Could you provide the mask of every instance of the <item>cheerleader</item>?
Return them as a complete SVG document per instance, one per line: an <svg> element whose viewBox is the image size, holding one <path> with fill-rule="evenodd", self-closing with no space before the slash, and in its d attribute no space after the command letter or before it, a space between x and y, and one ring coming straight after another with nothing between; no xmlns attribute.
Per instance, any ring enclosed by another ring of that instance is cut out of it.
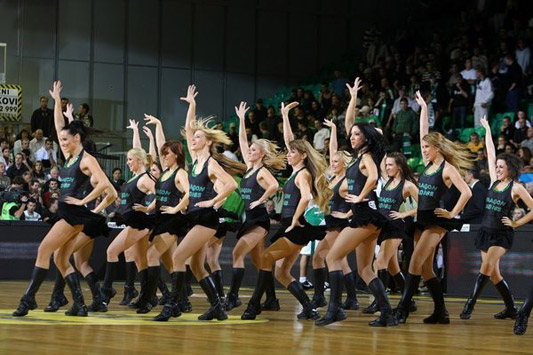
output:
<svg viewBox="0 0 533 355"><path fill-rule="evenodd" d="M418 190L416 180L407 164L405 156L401 153L393 152L386 155L382 165L382 173L384 177L388 179L382 188L378 200L378 210L387 220L378 238L378 244L380 244L380 249L374 264L376 270L379 278L385 283L389 271L392 276L395 284L400 288L402 293L405 288L405 278L401 271L398 260L398 248L402 242L408 239L407 231L409 230L417 211L416 208L403 212L399 212L400 205L409 197L418 202ZM371 305L363 310L363 313L374 313L378 311L374 300ZM412 299L410 310L412 312L416 311L416 305Z"/></svg>
<svg viewBox="0 0 533 355"><path fill-rule="evenodd" d="M533 288L531 288L528 295L521 308L518 312L514 326L514 334L518 335L522 335L526 332L528 324L528 320L530 316L533 305Z"/></svg>
<svg viewBox="0 0 533 355"><path fill-rule="evenodd" d="M453 218L460 213L471 196L471 190L462 178L459 169L468 169L471 165L470 155L467 149L448 140L442 134L435 132L428 133L429 129L427 105L419 92L417 92L416 101L421 106L420 123L420 139L423 159L426 166L419 178L419 190L417 218L417 227L419 231L415 236L415 248L410 263L406 285L397 309L396 316L399 323L405 323L408 316L412 297L418 286L422 277L431 294L435 306L433 314L424 319L424 323L436 324L434 323L448 324L449 320L440 283L433 270L433 263L435 250L446 233L453 229L459 228L461 223ZM439 207L443 194L453 185L459 190L460 196L454 208L450 211Z"/></svg>
<svg viewBox="0 0 533 355"><path fill-rule="evenodd" d="M233 250L233 271L230 289L227 299L226 307L228 311L242 304L238 294L245 272L244 259L249 253L256 268L260 267L259 259L265 248L264 240L270 228L270 220L264 204L267 199L278 190L279 185L271 170L281 170L285 168L284 154L278 153L278 147L273 143L265 139L259 139L249 144L246 134L245 119L245 114L248 109L245 102L241 102L239 106L234 108L240 121L239 135L240 150L248 169L240 183L240 193L245 205L245 221L237 233L237 243ZM272 309L279 309L279 302L271 292L265 303L265 308ZM271 275L267 278L270 283L267 287L271 290L275 289Z"/></svg>
<svg viewBox="0 0 533 355"><path fill-rule="evenodd" d="M350 205L344 200L347 190L341 190L341 186L345 180L346 168L352 157L346 152L337 150L338 145L337 140L337 128L336 124L329 120L325 120L325 125L331 128L330 143L330 168L334 178L329 183L329 188L333 191L333 195L329 202L329 206L330 214L326 215L325 219L327 232L325 237L319 244L312 258L314 278L314 294L311 302L314 308L326 306L327 302L324 296L324 285L327 275L325 260L327 254L342 229L348 226L347 214L350 210ZM355 276L348 264L346 256L342 261L342 267L347 295L346 301L342 304L342 308L352 310L357 310L359 306L356 295Z"/></svg>
<svg viewBox="0 0 533 355"><path fill-rule="evenodd" d="M470 319L477 300L490 279L502 297L505 303L505 309L493 316L498 319L517 318L517 312L511 292L499 269L500 261L502 257L512 246L515 228L527 223L533 218L533 199L521 183L515 183L519 178L523 163L518 156L504 153L496 155L489 124L485 116L481 122L486 131L485 140L488 156L489 171L491 183L486 200L484 214L481 227L475 239L475 247L481 251L482 264L474 285L473 291L468 299L460 316L461 319ZM520 199L526 204L530 212L516 221L512 221L512 212L516 204Z"/></svg>
<svg viewBox="0 0 533 355"><path fill-rule="evenodd" d="M154 204L148 207L143 204L147 193L155 194L155 179L146 168L151 166L146 153L140 146L140 139L138 135L137 122L130 120L130 124L127 128L133 129L134 135L134 147L127 152L127 164L133 175L131 179L123 184L121 188L121 203L119 223L127 225L115 238L107 250L107 258L106 271L102 289L105 302L108 306L110 300L116 293L112 286L119 261L119 254L132 247L141 283L141 293L139 297L139 303L131 305L138 308L137 313L148 313L152 307L152 303L147 301L146 291L147 281L147 260L148 238L153 226L153 218L147 214L152 208Z"/></svg>
<svg viewBox="0 0 533 355"><path fill-rule="evenodd" d="M303 307L303 311L297 315L297 319L316 319L320 317L313 307L301 284L293 278L290 272L292 266L298 257L300 250L312 240L323 239L325 232L324 228L311 226L303 217L305 210L312 198L322 211L327 209L327 202L331 195L325 176L326 164L322 156L305 140L294 140L289 120L289 111L299 103L293 102L286 106L282 103L281 110L283 121L284 140L288 151L287 159L293 170L291 177L287 180L283 189L284 195L283 208L281 214L281 224L278 231L271 239L272 244L268 248L261 256L261 264L256 287L247 307L241 318L246 320L255 318L261 311L260 300L267 284L272 283L272 266L276 262L275 276L278 281L291 292Z"/></svg>
<svg viewBox="0 0 533 355"><path fill-rule="evenodd" d="M345 184L349 194L345 198L347 202L351 203L351 218L348 226L341 231L326 258L329 271L329 278L331 290L328 310L324 317L316 322L316 325L322 326L346 319L345 311L341 308L341 299L343 278L342 265L342 259L350 252L356 248L358 273L368 286L375 298L381 314L379 318L369 323L370 326L397 326L383 284L372 269L372 264L377 238L385 219L376 209L377 202L374 190L379 176L379 165L384 155L384 140L380 131L365 123L359 123L353 124L358 91L360 87L360 81L357 77L353 87L347 86L352 95L347 112L345 124L346 132L349 132L351 148L358 152L356 157L347 170Z"/></svg>
<svg viewBox="0 0 533 355"><path fill-rule="evenodd" d="M50 258L54 253L54 259L72 293L74 306L65 313L70 316L87 316L87 308L84 303L82 291L75 270L68 261L69 253L69 248L60 248L72 242L73 238L80 233L84 226L102 217L93 213L83 205L97 198L107 188L107 177L100 167L96 159L84 151L82 143L91 131L78 121L74 121L65 126L61 108L61 95L62 87L60 81L55 81L50 92L55 101L55 113L54 117L55 129L59 134L60 146L66 159L66 163L60 174L62 183L58 213L59 219L52 227L39 246L37 257L30 284L22 298L18 307L12 316L24 316L30 311L37 307L35 296L47 273L50 263ZM86 185L92 176L98 184L91 192L87 193ZM57 253L53 252L60 249Z"/></svg>
<svg viewBox="0 0 533 355"><path fill-rule="evenodd" d="M198 320L227 319L227 315L222 304L212 279L207 272L204 265L208 243L215 234L218 224L218 215L213 206L217 205L236 189L237 185L231 175L240 173L244 170L242 165L230 160L218 152L216 147L220 144L230 144L229 138L220 130L210 129L205 126L206 121L197 121L195 117L196 105L195 98L197 94L195 86L191 85L188 89L187 96L181 99L189 103L185 127L185 134L189 151L194 162L189 175L189 201L187 217L190 229L178 246L173 255L174 272L172 276L174 295L181 295L184 288L186 272L185 262L191 257L191 270L206 294L211 305L208 311L198 317ZM159 321L166 321L171 317L179 316L178 305L172 301L164 305L162 312L153 319ZM214 185L219 179L221 188L217 194L214 189Z"/></svg>

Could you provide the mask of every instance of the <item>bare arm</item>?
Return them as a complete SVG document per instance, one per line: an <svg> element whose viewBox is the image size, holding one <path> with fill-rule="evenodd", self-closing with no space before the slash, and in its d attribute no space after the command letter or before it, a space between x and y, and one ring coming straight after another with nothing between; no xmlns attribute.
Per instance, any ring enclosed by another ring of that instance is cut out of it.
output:
<svg viewBox="0 0 533 355"><path fill-rule="evenodd" d="M419 126L420 132L420 144L422 144L423 139L429 132L429 122L427 105L420 93L420 91L417 91L416 94L416 98L415 98L417 102L420 106L421 107L420 118L420 122ZM426 165L428 161L424 160L424 164Z"/></svg>
<svg viewBox="0 0 533 355"><path fill-rule="evenodd" d="M194 160L195 154L190 150L191 142L193 135L193 129L195 120L196 112L196 103L195 98L198 93L196 89L195 85L189 85L187 92L187 97L181 97L180 99L189 103L189 107L187 113L185 127L186 137L189 153Z"/></svg>
<svg viewBox="0 0 533 355"><path fill-rule="evenodd" d="M408 197L412 197L418 204L418 189L415 184L409 181L406 181L404 187L403 194L404 200L408 198ZM417 213L417 207L413 208L413 209L406 211L402 213L394 211L392 212L391 210L390 216L394 219L402 219L408 217L415 216Z"/></svg>
<svg viewBox="0 0 533 355"><path fill-rule="evenodd" d="M216 160L210 159L208 163L208 168L209 176L211 180L216 180L215 186L216 185L221 187L214 198L210 200L198 202L196 205L197 207L204 208L212 207L216 205L220 202L227 198L238 186L237 182L222 168Z"/></svg>
<svg viewBox="0 0 533 355"><path fill-rule="evenodd" d="M130 118L129 122L130 122L129 126L125 127L128 129L132 129L133 133L132 148L137 149L135 148L142 149L142 146L140 138L138 126L138 122Z"/></svg>
<svg viewBox="0 0 533 355"><path fill-rule="evenodd" d="M330 120L325 119L324 121L324 125L330 128L331 130L329 146L330 156L330 165L334 155L335 155L338 149L337 132L337 127L335 123L334 123Z"/></svg>
<svg viewBox="0 0 533 355"><path fill-rule="evenodd" d="M301 197L294 213L291 224L286 230L287 233L296 227L301 226L299 222L299 218L303 215L311 199L311 188L312 178L308 171L304 169L295 179L295 185L299 188Z"/></svg>
<svg viewBox="0 0 533 355"><path fill-rule="evenodd" d="M487 157L488 164L488 168L491 181L491 185L497 180L496 171L496 152L493 140L490 126L486 117L483 117L480 121L486 132L485 135L485 146L487 150L488 159Z"/></svg>
<svg viewBox="0 0 533 355"><path fill-rule="evenodd" d="M115 189L108 179L107 183L107 187L105 191L106 196L105 197L100 203L92 212L98 214L104 210L104 209L110 205L117 199L118 195L117 191Z"/></svg>
<svg viewBox="0 0 533 355"><path fill-rule="evenodd" d="M61 99L62 85L61 81L54 81L52 89L48 91L55 102L54 105L54 123L56 131L58 135L63 129L65 124L61 106ZM70 156L70 154L61 148L64 156L67 160Z"/></svg>
<svg viewBox="0 0 533 355"><path fill-rule="evenodd" d="M365 168L368 174L367 179L359 196L347 195L346 197L346 201L352 203L359 203L364 201L370 193L375 187L377 183L379 177L378 173L378 169L372 158L370 154L367 153L363 155L361 162Z"/></svg>
<svg viewBox="0 0 533 355"><path fill-rule="evenodd" d="M266 169L261 169L258 174L257 177L259 184L265 191L263 195L257 200L250 203L250 208L252 209L258 206L263 204L267 199L277 191L279 187L279 183L271 173Z"/></svg>
<svg viewBox="0 0 533 355"><path fill-rule="evenodd" d="M360 77L356 78L353 87L346 83L346 85L350 92L351 98L348 107L346 111L345 120L345 127L347 136L349 136L349 132L355 121L356 108L357 102L357 95L358 91L361 87L361 82Z"/></svg>
<svg viewBox="0 0 533 355"><path fill-rule="evenodd" d="M526 215L516 221L513 221L507 217L502 218L502 223L507 226L514 228L521 226L529 222L533 219L533 199L524 187L518 183L513 184L513 196L515 200L521 199L528 207L529 211Z"/></svg>
<svg viewBox="0 0 533 355"><path fill-rule="evenodd" d="M440 208L435 209L435 214L440 217L451 219L458 215L464 208L464 207L472 195L472 191L463 179L457 169L450 164L446 164L443 172L443 176L449 178L454 186L459 190L460 196L454 208L450 211Z"/></svg>
<svg viewBox="0 0 533 355"><path fill-rule="evenodd" d="M82 206L95 199L99 196L104 192L108 186L108 178L102 170L98 162L94 157L87 153L85 153L80 163L80 167L83 173L90 176L93 180L97 182L92 191L86 196L81 200L68 196L65 198L65 202L71 204L75 205Z"/></svg>
<svg viewBox="0 0 533 355"><path fill-rule="evenodd" d="M157 146L157 151L161 151L162 146L165 144L166 140L161 121L157 118L153 116L145 114L145 120L146 124L155 124L156 128L156 132L155 139Z"/></svg>
<svg viewBox="0 0 533 355"><path fill-rule="evenodd" d="M175 184L179 191L184 193L180 201L177 205L173 207L167 206L162 206L161 209L162 213L167 214L175 214L186 210L188 206L189 202L189 187L188 176L185 170L181 169L176 175Z"/></svg>
<svg viewBox="0 0 533 355"><path fill-rule="evenodd" d="M283 122L283 131L284 139L287 150L291 149L290 148L288 144L294 140L294 135L291 128L289 118L289 111L293 108L299 105L299 103L297 102L291 102L291 103L285 106L285 104L281 102L281 111Z"/></svg>
<svg viewBox="0 0 533 355"><path fill-rule="evenodd" d="M245 115L248 109L250 109L246 107L246 102L241 102L239 107L235 107L235 111L239 119L239 144L242 157L246 165L250 168L248 158L249 143L247 139L246 133L245 120Z"/></svg>
<svg viewBox="0 0 533 355"><path fill-rule="evenodd" d="M147 126L143 126L143 131L148 138L149 140L149 153L155 160L158 156L158 149L157 151L155 144L155 140L152 131Z"/></svg>

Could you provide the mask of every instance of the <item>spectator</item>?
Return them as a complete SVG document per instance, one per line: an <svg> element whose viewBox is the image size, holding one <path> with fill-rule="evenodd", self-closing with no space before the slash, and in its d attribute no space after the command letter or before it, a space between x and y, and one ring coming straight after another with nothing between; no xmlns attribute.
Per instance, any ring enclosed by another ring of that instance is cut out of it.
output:
<svg viewBox="0 0 533 355"><path fill-rule="evenodd" d="M44 210L42 216L42 220L48 223L52 224L56 221L58 220L58 216L57 212L58 208L58 199L56 198L50 198L48 205L47 203L48 208ZM120 201L120 198L116 200Z"/></svg>
<svg viewBox="0 0 533 355"><path fill-rule="evenodd" d="M513 211L513 221L516 221L525 216L525 210L519 207L515 207Z"/></svg>
<svg viewBox="0 0 533 355"><path fill-rule="evenodd" d="M521 158L524 164L524 166L529 166L530 161L532 157L532 154L528 147L519 147L517 151L517 155Z"/></svg>
<svg viewBox="0 0 533 355"><path fill-rule="evenodd" d="M235 153L239 148L239 144L238 135L235 122L231 122L229 125L228 133L227 134L228 136L232 142L231 149L231 151Z"/></svg>
<svg viewBox="0 0 533 355"><path fill-rule="evenodd" d="M469 107L470 89L468 84L463 78L460 73L456 77L456 85L452 88L452 92L448 107L448 111L452 113L452 129L456 127L465 128L466 126L466 118Z"/></svg>
<svg viewBox="0 0 533 355"><path fill-rule="evenodd" d="M45 184L45 191L43 195L43 201L45 205L49 205L50 201L54 194L58 194L59 196L60 191L59 186L59 182L56 178L52 178L47 181L47 187Z"/></svg>
<svg viewBox="0 0 533 355"><path fill-rule="evenodd" d="M254 111L249 111L247 117L246 121L246 125L247 131L249 127L250 128L252 132L252 134L256 135L260 135L259 122L256 116Z"/></svg>
<svg viewBox="0 0 533 355"><path fill-rule="evenodd" d="M462 71L460 73L463 78L463 79L467 81L469 85L474 86L477 78L476 71L472 66L472 60L468 57L465 61L465 69Z"/></svg>
<svg viewBox="0 0 533 355"><path fill-rule="evenodd" d="M32 175L31 171L27 171L22 174L23 181L24 179L23 189L24 191L29 192L32 181Z"/></svg>
<svg viewBox="0 0 533 355"><path fill-rule="evenodd" d="M522 39L518 39L517 42L517 47L515 52L516 58L517 63L519 64L522 70L523 75L525 76L529 75L530 71L530 48L526 46L524 40Z"/></svg>
<svg viewBox="0 0 533 355"><path fill-rule="evenodd" d="M487 150L483 149L477 152L477 158L475 162L475 166L481 175L482 174L488 174L488 163L486 151Z"/></svg>
<svg viewBox="0 0 533 355"><path fill-rule="evenodd" d="M117 197L113 204L109 205L107 208L108 216L112 221L116 221L120 214L120 211L121 201L119 197Z"/></svg>
<svg viewBox="0 0 533 355"><path fill-rule="evenodd" d="M318 119L314 120L314 124L316 131L313 138L313 144L314 148L318 151L323 152L325 147L325 140L329 138L330 137L330 133L329 129L323 126L323 124L322 120Z"/></svg>
<svg viewBox="0 0 533 355"><path fill-rule="evenodd" d="M44 169L43 163L41 161L37 160L33 165L32 170L32 178L37 180L40 184L44 184L46 181L46 175Z"/></svg>
<svg viewBox="0 0 533 355"><path fill-rule="evenodd" d="M282 121L280 117L276 116L275 110L273 106L269 106L267 110L267 116L265 120L265 121L267 125L267 129L269 130L271 139L275 139L277 130L277 125ZM236 146L238 147L238 142L237 140Z"/></svg>
<svg viewBox="0 0 533 355"><path fill-rule="evenodd" d="M296 124L298 125L297 130L295 133L296 137L307 141L312 144L313 140L313 133L304 122L300 121Z"/></svg>
<svg viewBox="0 0 533 355"><path fill-rule="evenodd" d="M487 194L487 187L482 184L479 180L479 171L476 169L472 169L466 172L464 180L469 186L472 191L472 196L465 206L464 210L460 218L466 223L475 224L480 224L482 220L485 209L485 202Z"/></svg>
<svg viewBox="0 0 533 355"><path fill-rule="evenodd" d="M267 110L263 104L263 101L260 97L256 102L255 107L253 110L258 121L261 122L265 120L267 116ZM237 145L238 147L238 143L237 141Z"/></svg>
<svg viewBox="0 0 533 355"><path fill-rule="evenodd" d="M56 166L55 166L50 169L50 173L47 176L47 180L49 180L52 178L53 178L60 182L61 180L60 174L59 172L59 168Z"/></svg>
<svg viewBox="0 0 533 355"><path fill-rule="evenodd" d="M48 98L42 96L40 99L40 108L34 111L31 118L31 131L34 132L38 129L42 130L44 136L50 137L55 130L54 125L53 110L48 108Z"/></svg>
<svg viewBox="0 0 533 355"><path fill-rule="evenodd" d="M7 177L8 175L13 182L14 177L17 176L22 176L22 175L25 171L29 171L30 169L22 154L20 154L22 153L16 154L14 164L8 168L7 173Z"/></svg>
<svg viewBox="0 0 533 355"><path fill-rule="evenodd" d="M265 121L261 121L259 125L260 133L261 138L268 139L270 139L270 133L268 130L267 125Z"/></svg>
<svg viewBox="0 0 533 355"><path fill-rule="evenodd" d="M1 220L20 220L26 207L28 199L27 195L23 193L22 186L24 182L20 176L18 176L12 180L12 183L8 190L3 192L3 201L1 215Z"/></svg>
<svg viewBox="0 0 533 355"><path fill-rule="evenodd" d="M22 149L29 148L30 133L25 129L23 129L20 134L20 138L15 141L14 143L13 150L14 154L20 153ZM24 143L26 139L27 140L29 144L24 144ZM25 148L22 148L22 147L23 143Z"/></svg>
<svg viewBox="0 0 533 355"><path fill-rule="evenodd" d="M467 145L468 149L473 153L477 153L479 150L483 150L484 146L483 142L479 139L479 137L478 133L474 132L470 135L470 139Z"/></svg>
<svg viewBox="0 0 533 355"><path fill-rule="evenodd" d="M478 79L476 88L474 106L474 127L480 127L480 122L481 118L486 116L488 118L490 107L494 94L491 80L485 76L485 72L483 68L478 68L476 71L477 80Z"/></svg>
<svg viewBox="0 0 533 355"><path fill-rule="evenodd" d="M525 147L529 149L531 151L533 151L533 127L529 127L527 131L527 139L523 140L520 144L521 147Z"/></svg>
<svg viewBox="0 0 533 355"><path fill-rule="evenodd" d="M93 118L89 113L90 108L88 104L86 103L81 103L78 108L78 112L75 117L76 120L79 120L83 122L86 127L93 127L94 122Z"/></svg>
<svg viewBox="0 0 533 355"><path fill-rule="evenodd" d="M502 135L498 136L496 148L496 153L497 155L505 152L505 147L509 142L509 141L505 135Z"/></svg>
<svg viewBox="0 0 533 355"><path fill-rule="evenodd" d="M8 169L12 164L12 162L11 155L9 147L4 147L6 148L2 148L2 156L0 156L0 162L4 163L4 164Z"/></svg>
<svg viewBox="0 0 533 355"><path fill-rule="evenodd" d="M26 209L21 217L21 219L28 221L41 221L41 215L35 211L37 206L37 201L31 198L28 200Z"/></svg>
<svg viewBox="0 0 533 355"><path fill-rule="evenodd" d="M420 107L416 101L410 98L407 94L407 92L405 86L402 86L398 91L399 96L398 97L394 102L393 107L391 113L391 117L397 113L401 110L401 101L404 97L406 99L408 103L408 107L410 107L413 111L418 112L420 109Z"/></svg>
<svg viewBox="0 0 533 355"><path fill-rule="evenodd" d="M5 175L6 173L6 166L4 162L0 161L0 191L3 191L9 187L11 183L11 179L7 176Z"/></svg>
<svg viewBox="0 0 533 355"><path fill-rule="evenodd" d="M519 118L517 122L518 126L515 130L514 133L512 142L518 145L524 140L527 139L527 132L528 128L527 123L530 122L526 119L525 115L521 115L523 116L519 116Z"/></svg>
<svg viewBox="0 0 533 355"><path fill-rule="evenodd" d="M514 125L517 130L520 126L520 121L523 120L528 128L533 126L531 124L531 123L527 117L525 111L521 110L520 109L517 113L517 120Z"/></svg>
<svg viewBox="0 0 533 355"><path fill-rule="evenodd" d="M344 78L340 70L336 70L335 69L334 74L335 79L331 82L331 86L333 91L337 96L342 97L343 97L347 83L349 83L348 79Z"/></svg>
<svg viewBox="0 0 533 355"><path fill-rule="evenodd" d="M33 159L36 160L35 157L36 153L43 147L45 146L45 144L47 137L44 137L43 133L41 129L37 129L33 134L34 138L30 141L30 151L31 149ZM57 154L58 148L57 143L53 142L54 148L54 150Z"/></svg>
<svg viewBox="0 0 533 355"><path fill-rule="evenodd" d="M330 89L328 84L326 83L322 83L321 90L319 95L319 99L318 99L320 104L325 111L328 111L331 105L331 104L333 93Z"/></svg>
<svg viewBox="0 0 533 355"><path fill-rule="evenodd" d="M502 125L500 129L501 135L502 135L509 141L513 139L515 128L512 124L511 122L511 118L508 116L504 116L502 120Z"/></svg>
<svg viewBox="0 0 533 355"><path fill-rule="evenodd" d="M516 153L516 149L515 145L511 143L507 143L505 146L504 154L505 153L510 154L514 154Z"/></svg>
<svg viewBox="0 0 533 355"><path fill-rule="evenodd" d="M276 213L276 210L274 201L270 199L268 199L266 203L266 209L270 219L271 224L279 224L281 217L279 213Z"/></svg>
<svg viewBox="0 0 533 355"><path fill-rule="evenodd" d="M514 55L508 53L505 57L505 63L507 66L507 72L505 76L506 90L506 97L505 99L506 109L511 112L517 112L519 108L519 103L521 94L522 82L522 69L516 61Z"/></svg>
<svg viewBox="0 0 533 355"><path fill-rule="evenodd" d="M38 150L35 155L35 159L41 161L43 165L46 169L53 167L57 165L57 151L54 150L54 144L53 139L47 138L43 147Z"/></svg>
<svg viewBox="0 0 533 355"><path fill-rule="evenodd" d="M227 157L227 158L237 162L239 161L239 159L236 154L231 151L229 145L224 144L223 146L223 150L222 154Z"/></svg>
<svg viewBox="0 0 533 355"><path fill-rule="evenodd" d="M114 168L112 172L112 177L111 182L117 191L119 191L121 190L121 186L123 185L125 181L122 177L122 172L121 168L117 168L119 167L115 168Z"/></svg>
<svg viewBox="0 0 533 355"><path fill-rule="evenodd" d="M408 136L411 143L413 138L418 134L418 118L416 113L408 106L408 102L407 98L402 98L400 102L401 104L401 109L395 116L393 120L392 130L393 138L393 150L398 152L402 152L403 143L403 139L404 135ZM387 128L390 128L391 122L389 120Z"/></svg>

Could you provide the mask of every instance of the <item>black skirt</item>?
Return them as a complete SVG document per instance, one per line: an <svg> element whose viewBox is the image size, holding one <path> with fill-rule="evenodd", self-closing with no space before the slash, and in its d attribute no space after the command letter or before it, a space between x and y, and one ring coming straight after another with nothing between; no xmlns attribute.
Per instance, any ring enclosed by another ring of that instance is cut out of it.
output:
<svg viewBox="0 0 533 355"><path fill-rule="evenodd" d="M490 247L495 246L499 246L504 248L508 250L512 247L514 236L514 230L511 228L502 230L498 229L493 229L482 227L478 230L475 240L475 245L477 249L481 250L486 252Z"/></svg>
<svg viewBox="0 0 533 355"><path fill-rule="evenodd" d="M246 219L241 225L237 233L236 238L239 239L250 229L257 226L263 228L268 232L270 228L270 219L268 214L265 208L256 208L254 209L245 211Z"/></svg>
<svg viewBox="0 0 533 355"><path fill-rule="evenodd" d="M176 214L164 214L159 211L157 211L155 215L155 220L154 227L149 240L152 241L155 236L167 233L174 235L180 238L184 237L188 231L188 222L186 217L180 211Z"/></svg>
<svg viewBox="0 0 533 355"><path fill-rule="evenodd" d="M105 217L94 213L90 210L84 206L79 206L68 204L64 202L59 202L58 207L58 219L62 219L66 221L69 225L73 226L77 225L92 226L96 223L100 223L103 217L105 222Z"/></svg>
<svg viewBox="0 0 533 355"><path fill-rule="evenodd" d="M404 239L408 237L408 231L410 226L413 222L413 217L407 217L409 218L393 220L388 220L383 226L381 230L380 234L378 238L378 244L385 240L390 239Z"/></svg>
<svg viewBox="0 0 533 355"><path fill-rule="evenodd" d="M288 233L284 231L290 226L292 222L292 218L282 218L279 229L270 239L271 243L273 243L280 238L285 237L293 243L299 245L306 246L310 241L317 240L321 240L325 238L326 232L326 226L313 226L308 223L302 215L299 220L303 227L296 227Z"/></svg>
<svg viewBox="0 0 533 355"><path fill-rule="evenodd" d="M231 223L226 222L222 222L221 224L220 222L217 228L217 232L215 233L215 237L219 239L221 239L225 237L228 232L236 232L239 228L241 224L239 222Z"/></svg>
<svg viewBox="0 0 533 355"><path fill-rule="evenodd" d="M379 211L370 207L367 202L360 202L362 203L352 204L352 211L353 215L349 222L349 227L355 228L372 224L378 228L382 228L387 222L386 217L382 215Z"/></svg>
<svg viewBox="0 0 533 355"><path fill-rule="evenodd" d="M100 236L108 237L110 230L107 224L107 221L105 217L101 215L96 215L95 219L89 223L84 225L82 232L92 239L96 238Z"/></svg>
<svg viewBox="0 0 533 355"><path fill-rule="evenodd" d="M460 230L462 225L461 219L448 219L437 216L434 212L434 210L418 210L417 217L416 228L422 231L431 226L438 226L443 228L448 231L454 230L455 229Z"/></svg>
<svg viewBox="0 0 533 355"><path fill-rule="evenodd" d="M123 224L131 228L139 230L149 229L149 230L153 229L155 220L155 215L149 215L145 213L138 211L134 211L132 210L120 216L117 221L117 225L121 225Z"/></svg>
<svg viewBox="0 0 533 355"><path fill-rule="evenodd" d="M326 215L325 217L326 229L329 230L341 230L349 226L349 219L342 219L334 217L330 215Z"/></svg>
<svg viewBox="0 0 533 355"><path fill-rule="evenodd" d="M186 216L190 229L197 225L201 225L211 229L217 229L219 224L219 217L217 211L212 208L204 208L190 212Z"/></svg>

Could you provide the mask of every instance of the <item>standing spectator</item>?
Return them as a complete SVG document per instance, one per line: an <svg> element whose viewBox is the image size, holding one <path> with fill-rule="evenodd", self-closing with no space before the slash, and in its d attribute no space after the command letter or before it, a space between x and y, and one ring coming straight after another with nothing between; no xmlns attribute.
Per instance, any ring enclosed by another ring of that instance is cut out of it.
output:
<svg viewBox="0 0 533 355"><path fill-rule="evenodd" d="M505 63L507 66L507 72L505 76L506 90L507 88L505 102L507 111L514 112L518 111L521 92L522 86L522 69L518 63L517 63L513 54L507 54L505 57Z"/></svg>
<svg viewBox="0 0 533 355"><path fill-rule="evenodd" d="M517 62L520 66L522 70L523 75L525 76L529 75L530 71L530 48L525 46L525 43L523 39L518 39L517 42L517 47L515 52L516 56L516 60Z"/></svg>
<svg viewBox="0 0 533 355"><path fill-rule="evenodd" d="M50 137L54 130L54 125L53 110L48 108L48 98L42 96L40 99L40 108L34 111L31 118L31 131L34 132L40 128L45 136Z"/></svg>
<svg viewBox="0 0 533 355"><path fill-rule="evenodd" d="M452 132L455 127L465 128L466 124L466 118L469 106L470 90L468 83L464 80L461 74L456 74L456 83L452 90L452 94L449 103L448 107L448 111L452 113ZM457 123L459 120L459 126Z"/></svg>
<svg viewBox="0 0 533 355"><path fill-rule="evenodd" d="M35 211L37 206L37 201L32 198L28 199L28 200L26 209L21 217L22 220L31 221L41 221L41 215Z"/></svg>
<svg viewBox="0 0 533 355"><path fill-rule="evenodd" d="M346 84L349 83L348 79L344 78L340 70L336 70L335 69L334 74L335 79L331 82L331 86L333 91L337 96L342 97L344 96L344 93L346 88Z"/></svg>
<svg viewBox="0 0 533 355"><path fill-rule="evenodd" d="M480 224L482 220L485 209L485 202L487 194L487 189L479 180L479 171L476 169L472 169L467 171L464 178L465 181L469 186L472 191L472 196L465 206L460 218L466 223L475 224Z"/></svg>
<svg viewBox="0 0 533 355"><path fill-rule="evenodd" d="M471 86L475 85L477 77L476 72L476 71L472 66L472 60L468 57L465 61L465 69L462 71L460 73L464 80L466 80Z"/></svg>
<svg viewBox="0 0 533 355"><path fill-rule="evenodd" d="M392 131L393 137L393 147L394 151L401 152L403 145L403 139L404 135L408 135L412 144L412 140L416 135L419 129L418 124L418 118L416 113L408 106L408 102L407 98L402 98L400 102L401 104L401 110L397 113L393 119ZM390 128L391 122L389 120L387 128Z"/></svg>
<svg viewBox="0 0 533 355"><path fill-rule="evenodd" d="M90 108L88 104L86 103L81 103L78 108L78 112L75 117L76 120L79 120L83 122L86 127L93 127L94 122L93 118L89 113Z"/></svg>
<svg viewBox="0 0 533 355"><path fill-rule="evenodd" d="M125 181L122 177L122 172L121 168L117 168L119 167L115 168L114 168L112 172L112 178L111 182L117 191L119 191L121 190L121 186L123 185Z"/></svg>
<svg viewBox="0 0 533 355"><path fill-rule="evenodd" d="M267 116L267 109L264 107L263 102L263 101L260 97L256 102L255 107L252 111L254 112L256 117L259 122L261 122L265 120Z"/></svg>
<svg viewBox="0 0 533 355"><path fill-rule="evenodd" d="M27 165L27 161L26 163L23 156L21 153L17 154L16 155L14 164L8 168L7 173L7 177L8 175L13 182L14 177L18 176L22 176L23 173L30 170L30 169Z"/></svg>
<svg viewBox="0 0 533 355"><path fill-rule="evenodd" d="M35 159L42 162L43 166L47 169L57 165L57 153L54 149L54 144L53 140L48 138L45 142L45 145L38 150L35 155Z"/></svg>
<svg viewBox="0 0 533 355"><path fill-rule="evenodd" d="M393 116L398 113L401 109L401 102L404 97L407 101L408 105L413 111L418 112L420 109L420 107L416 101L410 98L407 94L406 88L407 87L403 86L399 88L398 92L399 96L398 97L394 102L393 106L389 120L395 117Z"/></svg>
<svg viewBox="0 0 533 355"><path fill-rule="evenodd" d="M323 126L323 124L322 120L318 119L317 118L314 122L314 127L315 125L316 132L313 139L313 145L316 150L320 152L323 152L325 147L325 140L329 138L330 137L330 133L329 129Z"/></svg>
<svg viewBox="0 0 533 355"><path fill-rule="evenodd" d="M474 103L474 125L476 128L481 126L480 122L481 118L485 116L488 117L491 103L494 96L491 80L485 76L485 72L483 68L479 67L476 71L477 79L478 79L477 84Z"/></svg>
<svg viewBox="0 0 533 355"><path fill-rule="evenodd" d="M6 171L6 166L4 162L0 161L0 191L3 191L9 187L11 183L11 179L7 176L5 175Z"/></svg>
<svg viewBox="0 0 533 355"><path fill-rule="evenodd" d="M270 134L271 139L275 139L273 138L276 137L277 133L277 127L280 122L282 122L281 118L278 116L276 116L275 110L273 106L269 106L267 110L267 116L265 121L267 125L267 128ZM238 141L234 144L238 147Z"/></svg>

